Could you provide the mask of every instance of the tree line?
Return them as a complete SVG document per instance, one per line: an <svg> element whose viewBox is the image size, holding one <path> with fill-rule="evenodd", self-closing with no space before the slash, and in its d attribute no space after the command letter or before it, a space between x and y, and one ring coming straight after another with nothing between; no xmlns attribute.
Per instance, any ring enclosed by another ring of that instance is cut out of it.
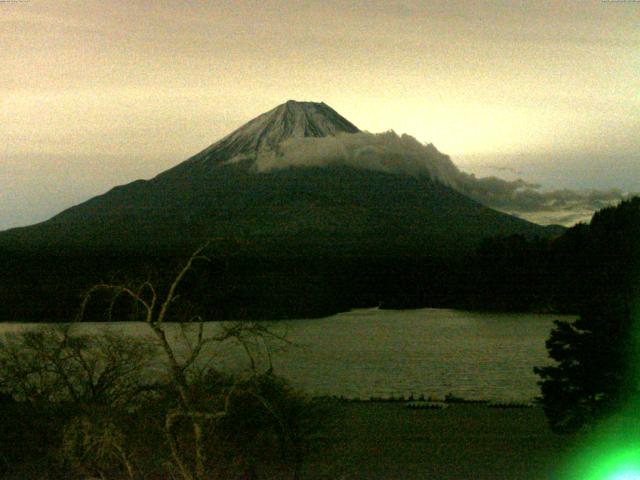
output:
<svg viewBox="0 0 640 480"><path fill-rule="evenodd" d="M556 321L546 345L552 359L556 361L554 365L535 368L541 379L541 400L551 427L557 432L574 432L599 423L614 413L619 413L630 407L637 408L640 390L640 243L640 198L636 197L617 206L603 209L594 215L590 224L578 226L571 230L561 239L560 248L564 255L575 260L569 264L560 280L571 284L570 293L575 296L577 319L573 321Z"/></svg>

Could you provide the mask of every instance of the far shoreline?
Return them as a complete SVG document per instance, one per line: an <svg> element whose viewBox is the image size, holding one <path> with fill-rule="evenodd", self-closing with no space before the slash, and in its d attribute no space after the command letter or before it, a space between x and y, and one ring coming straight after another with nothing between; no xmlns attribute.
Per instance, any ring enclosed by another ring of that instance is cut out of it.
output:
<svg viewBox="0 0 640 480"><path fill-rule="evenodd" d="M424 306L387 306L380 304L368 306L358 306L341 310L331 310L326 313L301 317L278 316L269 319L260 317L252 318L219 318L204 320L205 323L232 322L236 321L259 322L302 321L330 318L337 315L361 311L371 311L376 310L393 312L431 310L449 310L464 313L511 315L556 315L564 317L579 317L578 313L571 312L554 309L529 309L525 310L513 309L473 308L467 305L455 306L450 305ZM0 319L0 325L51 325L77 323L76 320L63 321L31 320L26 321L4 320ZM143 321L133 320L107 320L91 319L91 321L84 321L80 323L102 324L119 323L144 323ZM166 323L188 323L186 322L172 322Z"/></svg>

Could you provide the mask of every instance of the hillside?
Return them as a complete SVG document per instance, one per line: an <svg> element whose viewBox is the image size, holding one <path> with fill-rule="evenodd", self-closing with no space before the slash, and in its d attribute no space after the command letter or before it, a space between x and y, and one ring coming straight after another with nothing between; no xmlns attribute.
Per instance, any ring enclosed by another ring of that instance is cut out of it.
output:
<svg viewBox="0 0 640 480"><path fill-rule="evenodd" d="M0 232L0 253L8 260L4 275L6 306L1 318L9 319L19 311L24 318L67 317L81 290L114 271L127 278L138 276L148 262L161 270L206 241L214 239L215 258L224 258L226 276L234 287L227 292L217 315L276 316L316 315L350 307L381 303L390 290L436 269L472 251L484 238L499 235L522 235L529 238L555 236L557 229L542 226L490 209L458 192L450 180L457 170L449 158L435 149L389 132L370 143L372 134L364 133L325 104L290 101L260 116L194 156L149 180L139 180L110 190L37 225ZM54 313L46 313L51 302L61 305ZM409 303L424 303L424 298Z"/></svg>

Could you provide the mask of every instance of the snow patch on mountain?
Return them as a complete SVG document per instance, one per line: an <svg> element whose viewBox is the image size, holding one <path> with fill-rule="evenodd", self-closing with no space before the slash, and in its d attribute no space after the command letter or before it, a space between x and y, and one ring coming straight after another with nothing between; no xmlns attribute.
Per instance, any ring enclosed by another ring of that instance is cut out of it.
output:
<svg viewBox="0 0 640 480"><path fill-rule="evenodd" d="M343 133L356 133L361 130L324 103L290 101L283 104L255 118L228 135L191 158L187 162L192 164L196 163L212 165L231 162L232 163L247 159L255 159L260 152L272 152L277 150L280 144L289 139L296 138L313 138L333 136Z"/></svg>

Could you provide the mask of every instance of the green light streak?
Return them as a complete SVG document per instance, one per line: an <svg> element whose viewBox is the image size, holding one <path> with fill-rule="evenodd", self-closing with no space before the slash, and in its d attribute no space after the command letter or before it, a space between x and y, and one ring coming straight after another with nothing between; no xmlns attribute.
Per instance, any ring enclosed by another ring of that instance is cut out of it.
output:
<svg viewBox="0 0 640 480"><path fill-rule="evenodd" d="M610 477L608 477L612 480L640 480L640 471L636 468L631 468L629 469L624 469Z"/></svg>
<svg viewBox="0 0 640 480"><path fill-rule="evenodd" d="M600 424L590 433L581 438L577 456L573 458L561 480L640 480L640 380L637 380L635 395L628 399L626 407ZM640 299L635 300L631 312L633 347L629 353L628 359L631 379L640 379Z"/></svg>
<svg viewBox="0 0 640 480"><path fill-rule="evenodd" d="M591 446L583 451L579 458L574 462L569 474L563 477L567 480L640 480L640 445L629 446L627 442L610 439Z"/></svg>

